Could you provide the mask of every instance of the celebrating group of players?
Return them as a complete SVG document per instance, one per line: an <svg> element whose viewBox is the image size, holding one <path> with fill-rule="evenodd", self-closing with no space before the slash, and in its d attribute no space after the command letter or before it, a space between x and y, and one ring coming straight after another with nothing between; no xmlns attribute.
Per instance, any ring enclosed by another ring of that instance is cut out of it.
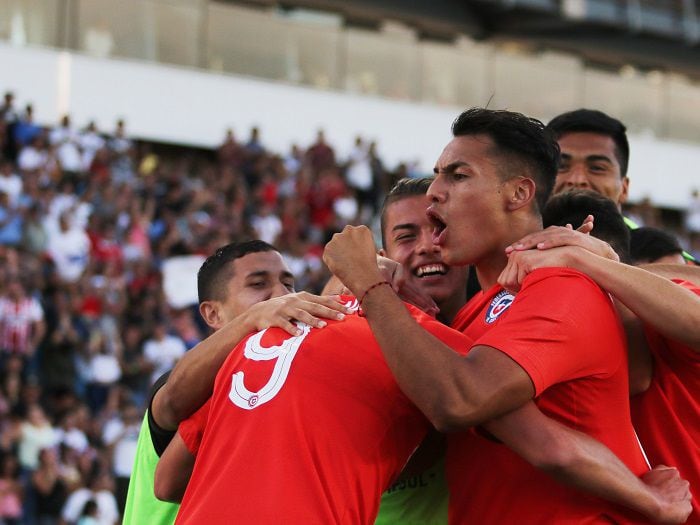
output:
<svg viewBox="0 0 700 525"><path fill-rule="evenodd" d="M586 523L700 523L700 506L692 494L700 487L700 421L696 394L700 391L700 271L692 261L636 267L630 259L630 230L619 210L627 195L629 149L623 124L597 111L581 110L559 116L548 125L514 112L472 109L458 116L431 178L400 180L388 195L382 213L382 250L379 257L369 228L349 226L327 244L323 258L334 276L323 296L294 292L294 279L277 250L259 240L223 246L205 262L198 274L200 313L215 333L195 347L155 386L142 429L123 523L289 524Z"/></svg>

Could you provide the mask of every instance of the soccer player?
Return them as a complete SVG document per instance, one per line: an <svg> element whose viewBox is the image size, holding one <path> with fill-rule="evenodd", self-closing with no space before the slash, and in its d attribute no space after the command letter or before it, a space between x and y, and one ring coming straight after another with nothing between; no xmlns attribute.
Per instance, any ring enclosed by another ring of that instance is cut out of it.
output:
<svg viewBox="0 0 700 525"><path fill-rule="evenodd" d="M648 267L651 271L630 266L597 256L592 250L596 250L595 240L564 229L553 229L520 242L526 246L532 246L533 242L554 244L554 234L559 247L552 249L543 244L540 250L517 251L512 253L506 270L499 281L510 288L516 288L523 277L536 268L555 265L575 268L587 274L622 302L621 310L628 340L632 417L636 430L652 464L676 465L683 477L691 481L691 489L696 495L700 487L700 454L696 445L700 440L700 408L696 401L700 395L700 331L700 287L683 279L668 280L653 274L655 266ZM595 222L591 235L607 242L626 260L629 252L629 233L619 212L611 201L588 192L575 192L555 196L548 203L544 213L545 224L562 225L578 222L588 214L594 214ZM692 501L693 511L687 523L700 523L700 504L695 496ZM682 266L686 273L697 268Z"/></svg>
<svg viewBox="0 0 700 525"><path fill-rule="evenodd" d="M272 246L259 240L229 244L219 249L205 261L198 274L200 312L206 323L216 332L185 354L169 376L164 376L157 381L149 398L149 406L140 431L134 468L129 487L123 523L143 523L145 515L152 524L173 524L179 506L156 500L153 490L155 470L159 457L171 441L180 422L200 407L211 394L214 378L221 364L234 344L251 332L270 326L278 326L295 335L297 328L291 320L300 320L317 327L325 325L320 317L336 317L343 307L332 297L319 297L304 293L294 294L294 278L281 256Z"/></svg>
<svg viewBox="0 0 700 525"><path fill-rule="evenodd" d="M452 265L474 264L483 291L461 310L453 324L475 341L466 357L460 356L422 329L408 314L377 266L370 230L363 227L348 227L327 245L324 258L331 269L354 293L363 298L363 309L391 369L402 388L440 430L457 430L479 425L507 413L534 399L544 413L603 442L639 476L648 470L630 422L624 336L609 297L584 275L567 269L538 270L531 275L516 298L495 281L508 262L503 249L521 236L542 229L541 212L555 179L559 150L540 122L512 112L474 109L462 113L453 124L454 138L445 148L435 168L436 177L428 192L432 202L429 213L435 223L434 242L441 246L444 261ZM500 523L520 521L528 523L602 521L613 511L603 502L583 497L558 484L482 432L467 432L450 437L447 464L450 493L450 522Z"/></svg>
<svg viewBox="0 0 700 525"><path fill-rule="evenodd" d="M624 123L600 111L585 109L580 109L559 115L550 121L547 127L556 136L561 152L561 159L553 191L554 195L572 189L588 189L611 199L621 210L628 197L629 185L628 168L630 151ZM639 227L633 221L625 217L626 224L632 229ZM683 256L687 261L696 262L690 253L683 252Z"/></svg>
<svg viewBox="0 0 700 525"><path fill-rule="evenodd" d="M176 523L242 524L305 523L371 523L376 515L380 494L398 473L429 428L429 422L398 388L366 321L357 312L358 300L345 296L356 312L341 321L329 320L327 326L320 330L301 324L302 334L294 337L275 329L266 330L250 337L231 352L217 377L200 445L187 443L197 454L193 474L185 493ZM409 314L450 347L464 348L466 338L411 307ZM192 434L183 430L179 430L185 440Z"/></svg>

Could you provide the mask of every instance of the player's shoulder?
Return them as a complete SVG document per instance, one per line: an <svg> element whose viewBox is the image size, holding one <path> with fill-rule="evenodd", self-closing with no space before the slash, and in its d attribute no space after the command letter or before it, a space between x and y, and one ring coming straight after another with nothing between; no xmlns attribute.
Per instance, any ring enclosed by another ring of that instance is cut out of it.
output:
<svg viewBox="0 0 700 525"><path fill-rule="evenodd" d="M600 292L601 290L597 283L584 273L571 268L559 267L547 267L537 269L531 272L524 280L522 285L521 292L526 290L535 288L548 290L552 289L558 293L577 292L587 289L594 291Z"/></svg>

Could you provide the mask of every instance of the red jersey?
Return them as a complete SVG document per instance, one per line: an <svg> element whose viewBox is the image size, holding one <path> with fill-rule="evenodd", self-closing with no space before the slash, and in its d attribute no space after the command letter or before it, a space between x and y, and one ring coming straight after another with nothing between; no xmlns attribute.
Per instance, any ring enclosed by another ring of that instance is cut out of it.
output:
<svg viewBox="0 0 700 525"><path fill-rule="evenodd" d="M429 428L429 422L399 389L366 320L353 313L341 321L331 321L322 329L312 329L304 325L302 336L291 337L280 329L270 329L251 336L232 351L217 376L205 429L191 480L184 496L177 523L182 524L344 524L371 524L376 516L381 494L398 474ZM451 346L464 352L471 346L467 338L410 307L411 313L422 326Z"/></svg>
<svg viewBox="0 0 700 525"><path fill-rule="evenodd" d="M651 352L653 365L653 376L649 387L646 391L631 398L632 418L640 439L652 465L664 464L677 467L682 477L690 482L693 511L687 523L700 524L700 507L698 498L700 491L700 355L685 345L667 338L647 326L646 337ZM699 295L700 288L686 281L674 281Z"/></svg>
<svg viewBox="0 0 700 525"><path fill-rule="evenodd" d="M535 401L543 413L604 443L637 475L648 470L630 421L627 360L625 337L610 297L587 277L576 271L559 268L547 268L532 272L524 281L521 291L515 296L497 286L474 297L458 314L453 324L477 344L490 346L508 355L529 374L535 389ZM522 523L527 524L610 523L606 516L620 511L599 500L560 484L544 472L533 467L505 446L474 431L448 436L447 472L450 495L449 521L455 524L470 523L489 524Z"/></svg>

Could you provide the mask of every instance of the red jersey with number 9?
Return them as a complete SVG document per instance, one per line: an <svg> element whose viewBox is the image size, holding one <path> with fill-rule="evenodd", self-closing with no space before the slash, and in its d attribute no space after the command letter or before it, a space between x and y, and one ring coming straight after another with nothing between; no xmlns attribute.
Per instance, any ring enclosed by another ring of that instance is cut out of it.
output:
<svg viewBox="0 0 700 525"><path fill-rule="evenodd" d="M218 374L202 440L192 476L183 500L177 523L235 524L368 524L374 522L381 493L398 474L429 428L429 422L398 388L366 320L355 313L340 321L330 321L323 329L311 329L304 325L301 336L293 337L276 328L254 334L234 349ZM468 338L408 306L411 313L422 326L456 350L464 353L470 345ZM185 442L191 450L197 445Z"/></svg>

